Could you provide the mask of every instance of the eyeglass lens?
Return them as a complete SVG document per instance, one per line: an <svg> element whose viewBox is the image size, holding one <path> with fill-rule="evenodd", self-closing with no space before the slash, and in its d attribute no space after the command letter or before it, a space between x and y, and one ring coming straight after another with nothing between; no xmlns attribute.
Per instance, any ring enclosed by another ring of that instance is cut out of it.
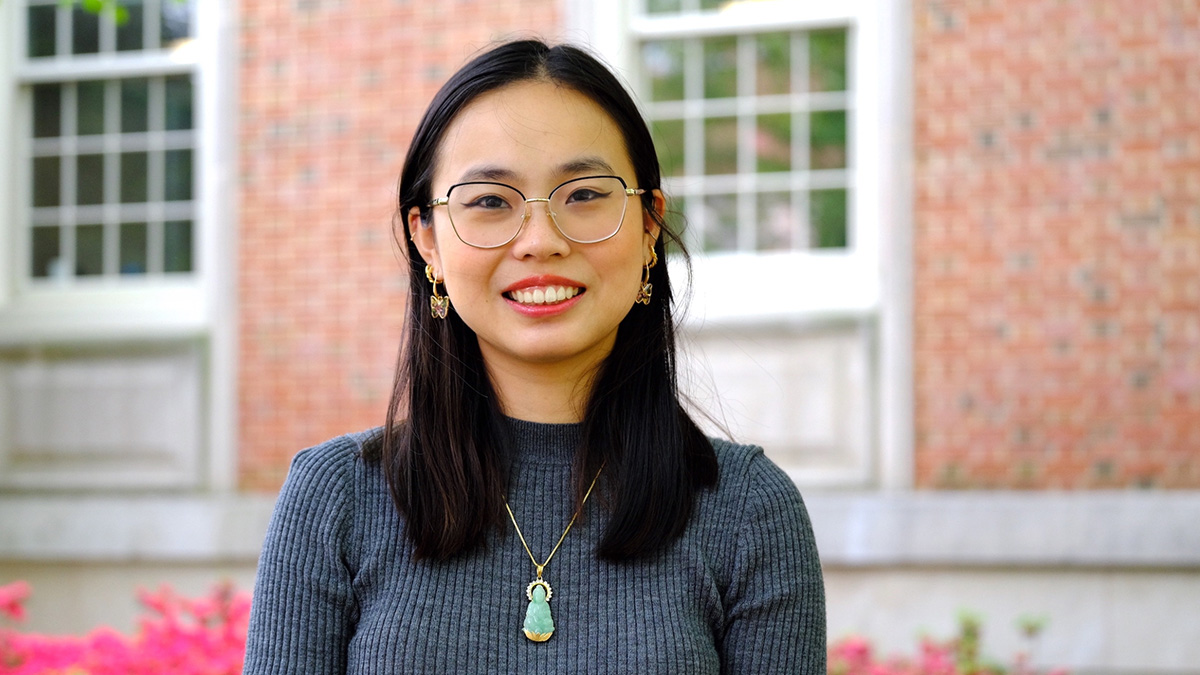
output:
<svg viewBox="0 0 1200 675"><path fill-rule="evenodd" d="M517 189L498 183L479 182L456 185L448 195L448 206L451 223L460 239L470 245L485 247L500 246L512 240L518 233L526 217L533 217L539 203L529 204ZM597 242L612 236L621 227L627 200L624 183L613 177L589 177L572 180L559 186L550 194L548 206L551 218L561 233L567 238L579 243Z"/></svg>

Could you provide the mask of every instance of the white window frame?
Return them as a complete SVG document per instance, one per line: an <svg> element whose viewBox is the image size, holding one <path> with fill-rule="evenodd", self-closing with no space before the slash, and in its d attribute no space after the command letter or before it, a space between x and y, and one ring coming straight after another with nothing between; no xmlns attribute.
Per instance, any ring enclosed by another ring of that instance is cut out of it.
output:
<svg viewBox="0 0 1200 675"><path fill-rule="evenodd" d="M874 325L872 388L878 392L876 424L872 436L871 482L886 489L905 489L912 485L911 226L911 83L910 10L908 0L846 0L836 3L795 0L742 0L729 3L724 11L657 16L640 14L643 0L627 0L615 3L598 0L563 0L565 40L588 44L626 78L626 85L634 92L638 43L646 39L815 29L848 25L848 146L849 188L847 250L823 249L784 252L693 254L689 304L684 319L686 327L702 330L707 326L814 325L851 322ZM688 278L675 260L671 270L675 280Z"/></svg>
<svg viewBox="0 0 1200 675"><path fill-rule="evenodd" d="M39 63L26 60L24 1L0 0L0 156L16 160L0 162L0 349L20 353L38 345L102 345L158 344L199 345L203 355L203 421L197 474L187 483L224 493L236 489L236 346L236 200L228 198L237 191L236 131L237 49L233 0L193 0L194 40L185 48L161 54L87 55L59 65L52 58ZM140 279L104 279L58 287L30 279L28 272L29 123L25 84L87 73L107 78L163 73L193 73L193 273Z"/></svg>
<svg viewBox="0 0 1200 675"><path fill-rule="evenodd" d="M157 53L103 54L77 56L67 60L49 58L31 62L25 58L24 2L11 0L0 2L0 27L8 33L0 63L0 130L0 147L17 160L0 169L0 291L0 345L46 341L142 338L185 338L205 335L212 322L221 239L216 226L224 207L216 200L221 162L220 138L216 134L216 83L212 73L217 69L218 49L205 47L217 43L215 8L223 3L195 2L195 39L182 48ZM28 256L30 229L29 180L28 160L31 141L27 84L60 81L82 75L110 78L172 74L194 74L193 153L193 271L189 274L137 278L72 280L63 286L30 277Z"/></svg>

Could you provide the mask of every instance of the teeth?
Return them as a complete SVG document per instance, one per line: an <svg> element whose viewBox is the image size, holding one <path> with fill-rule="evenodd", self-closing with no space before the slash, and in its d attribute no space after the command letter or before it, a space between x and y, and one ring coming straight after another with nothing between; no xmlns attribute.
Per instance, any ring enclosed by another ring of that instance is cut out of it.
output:
<svg viewBox="0 0 1200 675"><path fill-rule="evenodd" d="M579 293L579 288L558 286L554 287L538 288L531 290L519 290L508 293L509 297L522 304L538 305L559 303L575 296Z"/></svg>

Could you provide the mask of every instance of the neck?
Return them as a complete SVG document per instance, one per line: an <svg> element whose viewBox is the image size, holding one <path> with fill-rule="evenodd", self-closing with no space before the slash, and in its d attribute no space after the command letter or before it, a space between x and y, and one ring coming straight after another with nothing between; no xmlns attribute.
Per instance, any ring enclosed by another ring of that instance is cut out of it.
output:
<svg viewBox="0 0 1200 675"><path fill-rule="evenodd" d="M506 415L521 420L543 423L576 423L582 421L597 364L589 363L568 365L560 363L550 364L513 364L503 360L485 359L490 380Z"/></svg>

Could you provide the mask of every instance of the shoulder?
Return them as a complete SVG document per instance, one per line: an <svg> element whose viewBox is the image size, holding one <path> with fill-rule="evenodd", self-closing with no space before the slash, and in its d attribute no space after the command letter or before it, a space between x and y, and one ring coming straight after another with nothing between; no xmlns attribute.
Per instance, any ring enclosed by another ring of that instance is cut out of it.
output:
<svg viewBox="0 0 1200 675"><path fill-rule="evenodd" d="M379 428L340 436L298 452L292 459L290 467L276 505L276 518L292 518L317 519L326 521L343 519L361 498L368 471L364 463L364 453L371 443L376 443L381 435Z"/></svg>
<svg viewBox="0 0 1200 675"><path fill-rule="evenodd" d="M815 558L815 541L810 518L800 492L791 477L766 456L762 448L754 445L743 445L720 439L712 439L720 471L717 487L708 496L706 509L715 522L721 522L723 531L739 533L736 539L739 547L770 541L779 546L809 549Z"/></svg>
<svg viewBox="0 0 1200 675"><path fill-rule="evenodd" d="M300 451L292 459L285 488L293 486L298 483L307 485L336 483L353 480L353 475L373 444L377 444L382 436L381 429L377 428L337 437Z"/></svg>
<svg viewBox="0 0 1200 675"><path fill-rule="evenodd" d="M760 500L789 502L801 506L800 494L790 477L766 456L762 448L755 445L745 445L714 437L711 441L717 458L719 470L719 480L716 493L720 496L739 501L745 506L745 500Z"/></svg>

